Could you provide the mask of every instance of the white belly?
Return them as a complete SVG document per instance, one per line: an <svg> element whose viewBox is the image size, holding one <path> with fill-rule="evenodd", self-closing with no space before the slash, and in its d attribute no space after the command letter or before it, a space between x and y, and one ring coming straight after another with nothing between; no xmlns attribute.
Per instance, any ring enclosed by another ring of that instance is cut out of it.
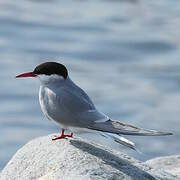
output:
<svg viewBox="0 0 180 180"><path fill-rule="evenodd" d="M53 121L57 123L61 126L61 128L67 129L67 126L65 124L61 123L60 118L59 112L56 111L58 111L56 105L57 107L56 100L56 94L49 89L43 86L40 86L39 95L39 100L42 111L44 114L48 119ZM58 118L57 116L58 114Z"/></svg>

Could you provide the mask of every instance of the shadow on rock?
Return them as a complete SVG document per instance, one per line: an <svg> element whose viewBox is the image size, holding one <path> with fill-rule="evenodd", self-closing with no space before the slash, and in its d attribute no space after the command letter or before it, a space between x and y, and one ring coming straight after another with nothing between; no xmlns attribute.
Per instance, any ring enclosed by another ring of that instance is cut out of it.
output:
<svg viewBox="0 0 180 180"><path fill-rule="evenodd" d="M85 142L84 142L77 140L70 140L70 143L75 147L82 150L82 151L86 152L103 160L104 162L105 163L117 169L125 174L129 176L133 179L137 179L137 180L141 179L156 180L156 178L155 178L150 174L133 165L129 162L128 161L113 154L112 153L102 149L94 146Z"/></svg>

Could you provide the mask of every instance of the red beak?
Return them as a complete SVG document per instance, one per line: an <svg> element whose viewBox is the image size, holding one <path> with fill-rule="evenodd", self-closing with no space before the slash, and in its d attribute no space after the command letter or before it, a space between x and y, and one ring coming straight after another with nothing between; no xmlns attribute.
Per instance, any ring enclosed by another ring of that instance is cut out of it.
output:
<svg viewBox="0 0 180 180"><path fill-rule="evenodd" d="M36 77L38 75L33 73L33 72L27 72L16 76L16 78L20 78L29 77Z"/></svg>

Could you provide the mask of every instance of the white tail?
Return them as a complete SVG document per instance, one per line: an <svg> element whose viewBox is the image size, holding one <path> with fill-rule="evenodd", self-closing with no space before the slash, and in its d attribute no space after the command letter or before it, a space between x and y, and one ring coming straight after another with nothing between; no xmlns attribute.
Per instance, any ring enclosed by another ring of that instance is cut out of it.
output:
<svg viewBox="0 0 180 180"><path fill-rule="evenodd" d="M136 151L137 151L137 149L135 145L136 144L131 141L121 136L115 134L103 132L100 133L100 134L105 137L107 138L111 138L112 140L125 146Z"/></svg>

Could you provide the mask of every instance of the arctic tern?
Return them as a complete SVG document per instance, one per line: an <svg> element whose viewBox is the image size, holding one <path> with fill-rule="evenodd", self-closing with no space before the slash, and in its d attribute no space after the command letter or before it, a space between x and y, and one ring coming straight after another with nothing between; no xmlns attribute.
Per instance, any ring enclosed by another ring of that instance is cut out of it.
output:
<svg viewBox="0 0 180 180"><path fill-rule="evenodd" d="M121 136L122 135L152 136L157 136L172 135L172 133L145 129L136 127L131 125L122 123L118 121L113 120L103 113L98 110L88 95L70 79L67 68L62 64L55 62L46 62L39 65L31 72L27 72L16 76L16 78L31 77L37 77L40 81L39 99L41 108L43 112L47 118L54 121L58 123L62 129L60 136L56 136L53 140L62 139L68 137L72 137L74 132L81 131L95 131L101 133L104 137L109 137L113 140L130 148L136 150L134 143L128 140ZM65 130L69 130L73 133L65 134Z"/></svg>

